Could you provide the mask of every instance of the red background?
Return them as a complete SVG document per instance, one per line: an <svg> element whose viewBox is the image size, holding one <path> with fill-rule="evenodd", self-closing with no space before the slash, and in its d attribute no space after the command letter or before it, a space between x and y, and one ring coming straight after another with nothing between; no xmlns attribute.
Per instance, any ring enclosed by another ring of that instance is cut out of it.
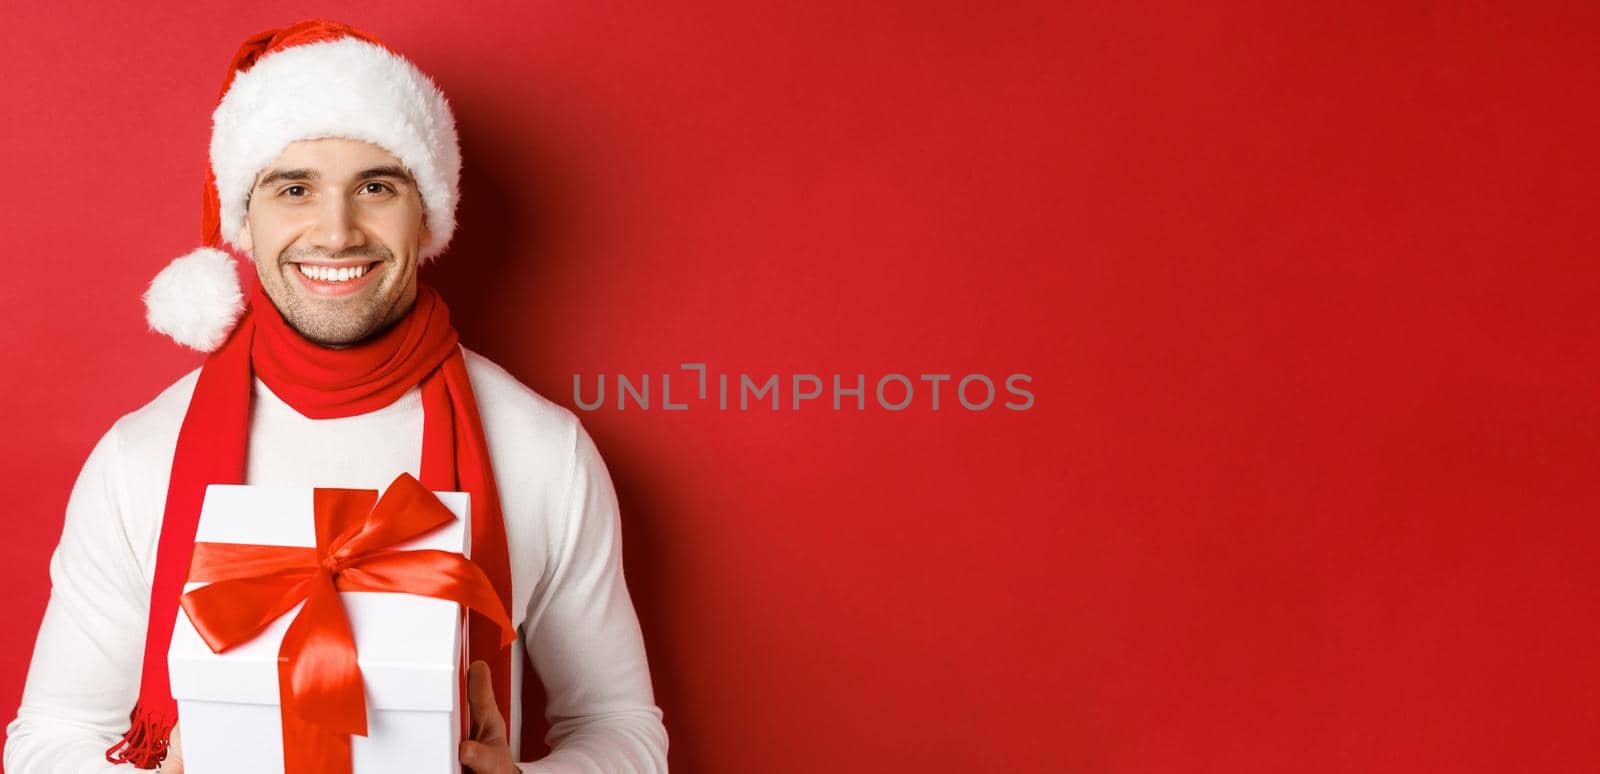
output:
<svg viewBox="0 0 1600 774"><path fill-rule="evenodd" d="M641 616L676 772L1589 771L1597 769L1596 409L1600 274L1595 249L1600 24L1592 4L1466 3L1252 4L874 3L495 4L447 12L437 4L289 4L132 11L79 1L9 6L0 53L5 280L0 286L4 438L0 709L13 713L48 587L46 567L76 469L105 427L200 361L144 328L139 293L164 262L195 246L210 112L229 56L246 35L311 14L345 19L391 40L442 83L462 124L465 165L461 231L430 278L450 299L465 340L549 397L572 407L572 375L674 372L681 361L706 361L714 374L866 373L1030 374L1037 403L1028 411L909 408L832 412L827 395L800 410L584 412L622 497L627 577Z"/></svg>

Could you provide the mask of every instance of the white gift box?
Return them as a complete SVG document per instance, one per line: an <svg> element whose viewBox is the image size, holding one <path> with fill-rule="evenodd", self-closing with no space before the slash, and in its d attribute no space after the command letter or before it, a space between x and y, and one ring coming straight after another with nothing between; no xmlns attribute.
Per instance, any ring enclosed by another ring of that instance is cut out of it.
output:
<svg viewBox="0 0 1600 774"><path fill-rule="evenodd" d="M462 725L460 691L462 652L466 642L463 608L455 602L412 594L380 592L339 592L353 632L367 703L368 736L351 736L353 772L461 773L458 754ZM177 702L183 763L188 774L274 774L284 772L277 659L279 644L302 603L274 621L255 638L217 655L202 639L184 611L179 610L168 656L171 690ZM312 487L209 485L197 527L196 541L315 547ZM467 554L469 495L461 492L435 492L440 501L456 515L456 520L413 540L393 546L397 550L438 549ZM188 583L185 592L207 584Z"/></svg>

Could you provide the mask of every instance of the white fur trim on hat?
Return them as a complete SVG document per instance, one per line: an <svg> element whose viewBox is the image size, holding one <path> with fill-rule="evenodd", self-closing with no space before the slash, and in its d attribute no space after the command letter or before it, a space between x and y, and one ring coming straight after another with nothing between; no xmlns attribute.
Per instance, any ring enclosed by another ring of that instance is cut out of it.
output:
<svg viewBox="0 0 1600 774"><path fill-rule="evenodd" d="M454 233L461 159L454 118L445 97L432 80L406 59L378 45L351 37L287 47L263 57L248 70L237 74L213 115L210 158L218 189L221 236L236 248L244 221L248 195L257 175L293 141L323 137L341 137L374 143L394 154L411 171L420 190L431 240L418 251L423 261L442 253Z"/></svg>
<svg viewBox="0 0 1600 774"><path fill-rule="evenodd" d="M206 352L214 351L224 342L243 312L243 296L234 260L227 252L213 248L200 248L173 261L154 278L143 298L147 308L147 320L152 329L167 335L182 345Z"/></svg>

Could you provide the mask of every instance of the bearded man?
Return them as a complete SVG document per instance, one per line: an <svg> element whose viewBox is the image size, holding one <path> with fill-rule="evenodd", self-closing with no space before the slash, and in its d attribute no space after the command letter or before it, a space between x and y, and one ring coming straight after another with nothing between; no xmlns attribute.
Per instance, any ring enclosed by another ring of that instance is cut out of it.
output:
<svg viewBox="0 0 1600 774"><path fill-rule="evenodd" d="M654 696L639 624L623 577L619 515L613 485L594 443L572 412L540 396L487 359L460 345L441 296L417 278L418 266L443 252L454 232L461 158L453 114L438 87L405 58L367 32L315 18L253 36L241 46L230 68L214 118L202 229L205 245L162 270L146 295L150 324L180 342L210 353L203 364L112 425L89 454L69 497L62 537L49 565L52 586L17 717L8 727L4 769L15 774L183 768L181 740L165 660L206 485L232 483L382 489L401 472L416 476L427 489L470 493L472 552L518 629L516 643L503 649L493 625L473 614L468 694L472 733L458 751L463 766L476 773L666 772L667 735ZM524 653L545 687L552 752L538 761L516 762ZM241 291L227 244L251 256L258 281Z"/></svg>

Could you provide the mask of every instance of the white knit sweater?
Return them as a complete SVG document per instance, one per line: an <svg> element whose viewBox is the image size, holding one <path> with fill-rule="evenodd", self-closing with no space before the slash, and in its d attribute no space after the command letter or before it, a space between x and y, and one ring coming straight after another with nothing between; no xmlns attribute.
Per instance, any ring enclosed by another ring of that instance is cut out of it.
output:
<svg viewBox="0 0 1600 774"><path fill-rule="evenodd" d="M465 349L466 363L482 419L501 496L512 566L513 616L521 635L513 655L512 750L518 749L522 652L528 652L546 691L552 753L538 762L518 764L522 771L552 774L666 772L667 735L653 693L641 632L623 576L619 514L612 482L594 443L573 413L530 390L491 361ZM138 693L150 586L176 436L198 377L198 368L178 380L148 404L118 420L94 447L77 478L67 506L62 537L50 563L51 594L38 636L18 716L8 725L3 768L13 774L55 774L133 770L105 762L104 752L124 731ZM246 484L383 488L401 471L418 475L424 415L417 387L390 405L363 415L327 420L306 419L257 381L251 411Z"/></svg>

